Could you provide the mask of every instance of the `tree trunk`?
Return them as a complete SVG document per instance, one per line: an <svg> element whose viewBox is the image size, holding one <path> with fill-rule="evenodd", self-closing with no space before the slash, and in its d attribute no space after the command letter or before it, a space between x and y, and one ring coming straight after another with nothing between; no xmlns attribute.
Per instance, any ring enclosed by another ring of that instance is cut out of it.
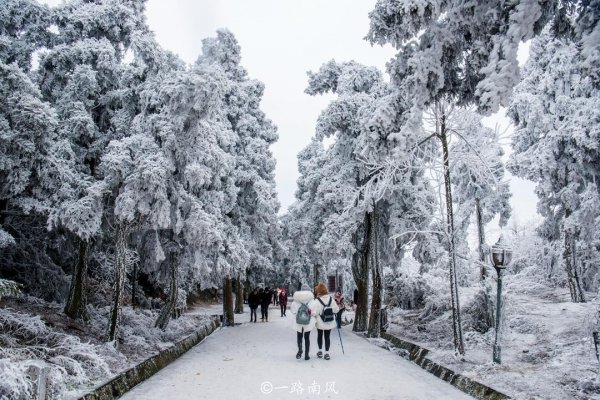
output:
<svg viewBox="0 0 600 400"><path fill-rule="evenodd" d="M494 316L493 305L490 299L491 286L488 277L489 279L488 269L486 265L486 255L484 249L486 244L485 241L485 234L480 199L476 197L476 214L478 233L478 239L479 243L478 247L480 267L480 281L482 288L483 307L485 311L484 328L486 331L494 326Z"/></svg>
<svg viewBox="0 0 600 400"><path fill-rule="evenodd" d="M117 228L115 263L115 280L113 288L113 298L111 310L109 316L109 324L107 336L107 340L110 342L115 342L115 348L117 344L118 332L122 308L122 302L126 269L127 228L126 223L118 223Z"/></svg>
<svg viewBox="0 0 600 400"><path fill-rule="evenodd" d="M438 109L442 114L440 118L440 123L439 136L442 143L444 172L444 180L446 203L447 223L447 227L449 239L449 262L450 266L449 270L450 280L451 299L453 322L453 331L455 352L461 355L465 353L463 340L457 280L455 245L454 225L453 214L453 202L452 198L449 159L448 143L446 132L446 117L443 110Z"/></svg>
<svg viewBox="0 0 600 400"><path fill-rule="evenodd" d="M169 254L169 267L170 283L169 296L166 302L163 306L155 323L155 327L165 330L176 310L178 297L178 267L177 246L170 246L171 248Z"/></svg>
<svg viewBox="0 0 600 400"><path fill-rule="evenodd" d="M230 276L224 277L223 292L223 326L234 326L234 314L233 301L232 284L232 280Z"/></svg>
<svg viewBox="0 0 600 400"><path fill-rule="evenodd" d="M369 254L373 288L372 293L371 308L367 336L375 338L380 337L381 331L381 317L382 295L382 283L381 274L382 276L381 266L379 260L379 245L378 240L379 218L377 207L375 204L374 208L370 216L371 224L369 243Z"/></svg>
<svg viewBox="0 0 600 400"><path fill-rule="evenodd" d="M90 320L87 311L87 276L88 264L87 262L89 246L89 242L79 238L79 252L78 259L75 265L74 265L69 294L64 311L66 315L74 319L80 319L86 321Z"/></svg>
<svg viewBox="0 0 600 400"><path fill-rule="evenodd" d="M319 282L319 264L314 264L313 269L313 295L315 298L317 297L316 288Z"/></svg>
<svg viewBox="0 0 600 400"><path fill-rule="evenodd" d="M237 314L241 314L245 311L243 310L244 300L243 296L244 290L243 285L239 275L236 279L236 298L235 313Z"/></svg>
<svg viewBox="0 0 600 400"><path fill-rule="evenodd" d="M352 256L352 271L358 292L358 298L357 307L354 320L353 331L358 332L362 332L367 330L368 314L368 297L369 275L369 247L367 244L371 234L371 218L369 213L365 213L363 224L357 230L353 235L352 239L355 250Z"/></svg>
<svg viewBox="0 0 600 400"><path fill-rule="evenodd" d="M573 302L585 302L584 294L583 294L576 269L575 251L575 235L572 229L565 229L565 242L563 254L563 258L565 263L565 267L567 274L568 282L571 298ZM569 218L570 212L568 209L565 214L565 218Z"/></svg>
<svg viewBox="0 0 600 400"><path fill-rule="evenodd" d="M592 335L595 348L595 354L598 361L600 362L600 332L596 331L595 331L591 333L593 334Z"/></svg>
<svg viewBox="0 0 600 400"><path fill-rule="evenodd" d="M133 269L131 277L132 295L131 302L132 308L136 308L136 300L137 280L137 272L138 266L137 262L133 264Z"/></svg>

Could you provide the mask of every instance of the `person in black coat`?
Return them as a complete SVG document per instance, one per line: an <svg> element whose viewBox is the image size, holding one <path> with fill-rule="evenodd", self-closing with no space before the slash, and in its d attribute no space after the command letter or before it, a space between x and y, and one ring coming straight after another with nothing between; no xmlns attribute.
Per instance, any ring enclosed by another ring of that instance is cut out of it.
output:
<svg viewBox="0 0 600 400"><path fill-rule="evenodd" d="M268 322L268 309L271 302L272 296L272 292L269 287L266 287L263 292L261 298L261 316L262 314L261 320L267 322Z"/></svg>
<svg viewBox="0 0 600 400"><path fill-rule="evenodd" d="M249 322L257 322L257 311L256 311L260 303L259 290L258 286L249 294L248 299L248 304L251 310L251 321Z"/></svg>

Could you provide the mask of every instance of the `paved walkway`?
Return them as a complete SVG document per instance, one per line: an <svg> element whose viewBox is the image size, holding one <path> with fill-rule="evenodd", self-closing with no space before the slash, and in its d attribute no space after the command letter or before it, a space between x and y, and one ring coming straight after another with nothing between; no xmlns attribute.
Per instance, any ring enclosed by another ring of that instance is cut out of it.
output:
<svg viewBox="0 0 600 400"><path fill-rule="evenodd" d="M235 316L238 326L219 329L179 359L125 395L123 399L163 400L168 399L236 399L327 399L388 400L421 399L432 400L455 399L472 399L470 397L411 363L383 349L352 333L350 324L342 329L345 355L341 349L337 331L332 331L331 361L316 358L317 345L316 331L311 333L311 360L296 360L296 335L291 326L293 317L288 310L287 317L281 317L278 309L271 307L269 323L249 323L249 312Z"/></svg>

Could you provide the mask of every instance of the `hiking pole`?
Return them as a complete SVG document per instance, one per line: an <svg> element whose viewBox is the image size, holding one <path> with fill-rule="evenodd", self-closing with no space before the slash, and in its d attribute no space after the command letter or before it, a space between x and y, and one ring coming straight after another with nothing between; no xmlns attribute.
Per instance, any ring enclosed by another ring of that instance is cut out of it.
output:
<svg viewBox="0 0 600 400"><path fill-rule="evenodd" d="M343 354L345 354L344 348L343 345L341 334L339 325L337 325L337 329L338 333L341 346Z"/></svg>

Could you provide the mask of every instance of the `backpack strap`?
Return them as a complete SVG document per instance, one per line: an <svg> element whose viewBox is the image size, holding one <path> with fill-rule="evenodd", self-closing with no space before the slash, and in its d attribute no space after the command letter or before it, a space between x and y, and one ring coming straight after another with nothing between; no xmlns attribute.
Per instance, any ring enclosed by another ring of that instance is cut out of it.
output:
<svg viewBox="0 0 600 400"><path fill-rule="evenodd" d="M323 306L324 307L330 307L332 299L331 297L331 295L328 303L327 306L324 304L320 297L317 298L317 299Z"/></svg>

